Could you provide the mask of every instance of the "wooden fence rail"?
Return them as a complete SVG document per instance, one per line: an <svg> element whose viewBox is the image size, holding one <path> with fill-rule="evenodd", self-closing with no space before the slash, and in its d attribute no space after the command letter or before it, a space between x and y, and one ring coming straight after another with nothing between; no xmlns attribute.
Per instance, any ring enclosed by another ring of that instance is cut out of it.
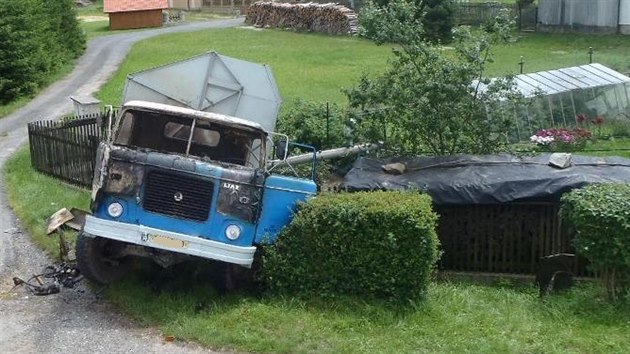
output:
<svg viewBox="0 0 630 354"><path fill-rule="evenodd" d="M559 215L559 203L508 203L493 205L476 205L441 207L435 208L440 216L438 233L444 253L442 257L440 267L446 270L521 274L535 274L541 257L561 253L575 253L572 244L572 234L567 226L563 224ZM578 258L573 271L574 275L585 276L590 275L586 269L586 260Z"/></svg>
<svg viewBox="0 0 630 354"><path fill-rule="evenodd" d="M32 167L38 171L80 186L90 187L92 183L96 151L103 136L102 123L105 113L95 115L72 117L59 121L46 120L33 122L28 124L28 130Z"/></svg>

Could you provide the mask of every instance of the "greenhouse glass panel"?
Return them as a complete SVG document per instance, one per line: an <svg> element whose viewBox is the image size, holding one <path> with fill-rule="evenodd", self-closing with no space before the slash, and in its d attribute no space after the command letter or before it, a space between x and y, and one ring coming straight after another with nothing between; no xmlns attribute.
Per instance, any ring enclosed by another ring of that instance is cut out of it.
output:
<svg viewBox="0 0 630 354"><path fill-rule="evenodd" d="M533 135L537 130L556 127L563 127L572 128L578 126L589 126L598 116L608 120L621 115L630 121L630 77L624 75L600 64L590 64L541 72L516 75L514 81L517 90L525 97L530 99L526 106L520 108L516 107L512 110L516 124L513 131L508 134L512 138L523 138ZM578 114L585 118L582 123L577 120Z"/></svg>

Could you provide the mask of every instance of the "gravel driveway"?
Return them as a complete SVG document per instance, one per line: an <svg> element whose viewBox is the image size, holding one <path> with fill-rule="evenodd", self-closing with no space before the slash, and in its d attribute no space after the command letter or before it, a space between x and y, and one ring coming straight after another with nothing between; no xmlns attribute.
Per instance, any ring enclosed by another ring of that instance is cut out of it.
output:
<svg viewBox="0 0 630 354"><path fill-rule="evenodd" d="M75 289L63 289L60 294L34 298L23 287L8 293L13 284L12 277L28 278L52 263L30 240L29 236L22 231L18 221L8 206L3 179L0 183L0 353L206 353L210 352L197 346L175 342L165 342L159 331L141 327L128 319L82 283ZM93 94L113 75L135 42L161 34L192 31L210 28L232 27L242 25L243 18L226 20L206 21L166 28L99 37L90 41L86 51L71 74L46 89L26 106L0 121L0 168L14 151L27 140L26 124L31 121L60 116L71 111L72 106L68 96Z"/></svg>

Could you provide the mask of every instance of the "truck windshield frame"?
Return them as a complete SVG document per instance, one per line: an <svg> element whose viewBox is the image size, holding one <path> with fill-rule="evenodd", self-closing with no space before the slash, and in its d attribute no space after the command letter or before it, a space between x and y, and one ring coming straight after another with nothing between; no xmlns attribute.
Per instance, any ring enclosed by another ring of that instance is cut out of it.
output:
<svg viewBox="0 0 630 354"><path fill-rule="evenodd" d="M182 155L199 159L204 161L208 160L255 168L265 168L265 152L266 134L262 131L250 127L227 122L223 122L194 117L158 112L138 110L125 110L118 118L113 128L114 134L113 144L135 149L146 149L165 153Z"/></svg>

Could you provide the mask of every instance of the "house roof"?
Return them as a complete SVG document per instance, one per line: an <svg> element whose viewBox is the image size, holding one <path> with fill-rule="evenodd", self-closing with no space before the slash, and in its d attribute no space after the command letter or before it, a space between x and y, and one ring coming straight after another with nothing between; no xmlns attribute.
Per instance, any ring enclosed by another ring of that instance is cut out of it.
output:
<svg viewBox="0 0 630 354"><path fill-rule="evenodd" d="M168 0L104 0L104 12L107 13L125 12L138 11L151 10L164 9L168 8Z"/></svg>

